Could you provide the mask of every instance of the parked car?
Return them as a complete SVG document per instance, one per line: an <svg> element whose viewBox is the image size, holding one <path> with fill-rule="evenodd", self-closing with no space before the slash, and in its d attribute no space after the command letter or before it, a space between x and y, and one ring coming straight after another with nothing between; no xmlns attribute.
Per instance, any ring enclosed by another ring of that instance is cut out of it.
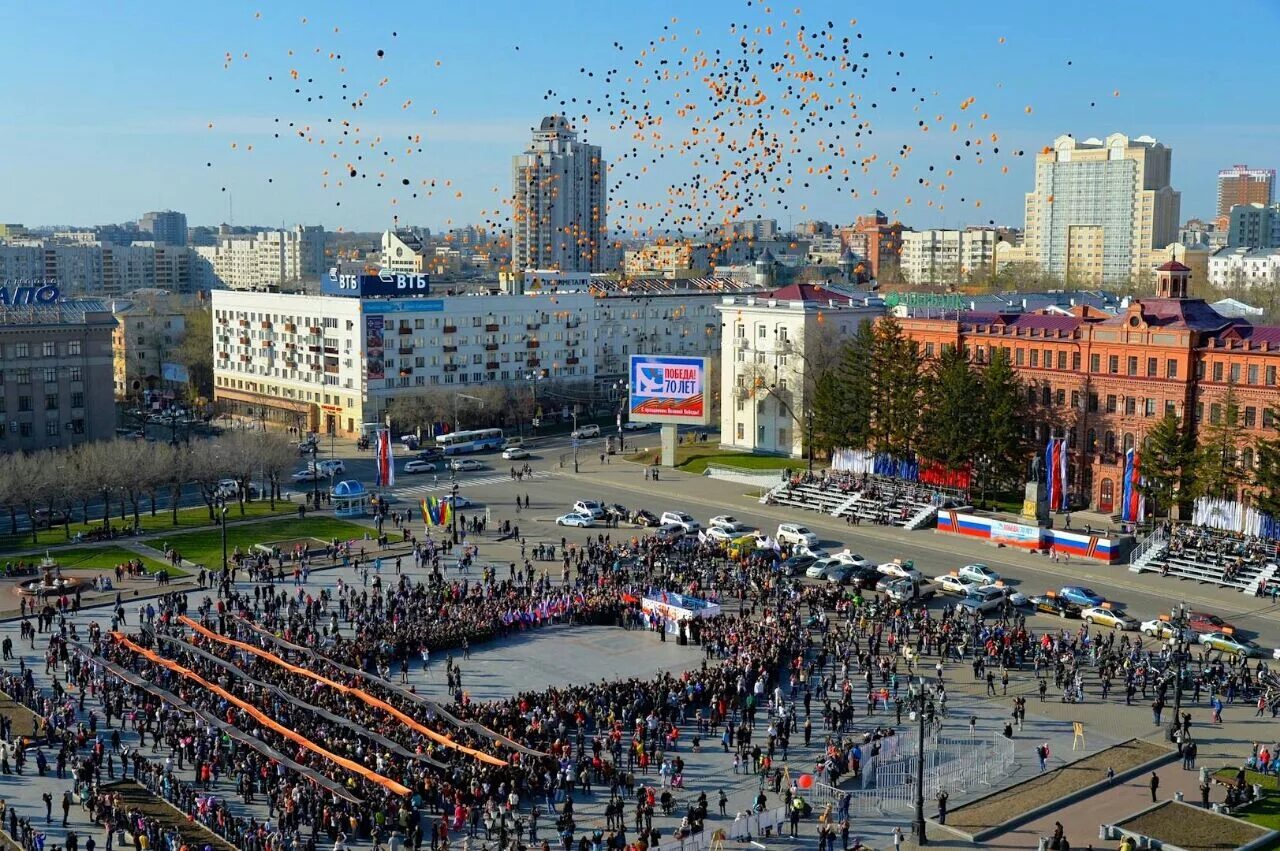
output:
<svg viewBox="0 0 1280 851"><path fill-rule="evenodd" d="M963 596L967 595L970 591L978 586L957 574L946 574L935 577L934 581L942 592L950 594L957 594Z"/></svg>
<svg viewBox="0 0 1280 851"><path fill-rule="evenodd" d="M731 515L718 515L710 518L708 525L713 527L716 526L739 525L739 521Z"/></svg>
<svg viewBox="0 0 1280 851"><path fill-rule="evenodd" d="M585 424L572 431L570 435L572 439L583 439L597 437L601 434L600 426L596 424Z"/></svg>
<svg viewBox="0 0 1280 851"><path fill-rule="evenodd" d="M576 513L587 515L593 518L602 518L604 515L604 507L600 502L593 500L577 500L572 507L573 512Z"/></svg>
<svg viewBox="0 0 1280 851"><path fill-rule="evenodd" d="M1241 638L1230 633L1217 631L1200 634L1198 643L1212 650L1217 650L1225 654L1230 654L1245 658L1257 658L1265 655L1263 649L1253 641Z"/></svg>
<svg viewBox="0 0 1280 851"><path fill-rule="evenodd" d="M483 465L480 461L470 458L455 458L450 461L450 469L456 472L475 471L483 469Z"/></svg>
<svg viewBox="0 0 1280 851"><path fill-rule="evenodd" d="M939 587L930 581L920 582L908 579L899 579L889 583L885 590L886 596L893 601L901 603L926 601L936 595Z"/></svg>
<svg viewBox="0 0 1280 851"><path fill-rule="evenodd" d="M1216 615L1204 612L1193 611L1188 613L1188 626L1193 632L1200 633L1235 631L1235 627Z"/></svg>
<svg viewBox="0 0 1280 851"><path fill-rule="evenodd" d="M802 573L811 565L818 560L810 556L803 556L797 555L789 558L781 562L777 565L777 569L785 576L791 577Z"/></svg>
<svg viewBox="0 0 1280 851"><path fill-rule="evenodd" d="M708 529L708 534L713 531L718 531L727 534L729 540L757 530L755 528L743 523L732 521L734 522L712 523Z"/></svg>
<svg viewBox="0 0 1280 851"><path fill-rule="evenodd" d="M1101 606L1085 607L1082 611L1082 616L1086 623L1110 627L1119 631L1131 631L1139 629L1139 622L1121 609L1112 607L1105 603Z"/></svg>
<svg viewBox="0 0 1280 851"><path fill-rule="evenodd" d="M50 510L46 508L40 508L31 513L31 519L33 527L37 529L48 529L57 526L64 525L67 521L67 515L63 510L57 509Z"/></svg>
<svg viewBox="0 0 1280 851"><path fill-rule="evenodd" d="M622 426L623 430L632 431L644 430L650 427L649 423L630 421L626 421Z"/></svg>
<svg viewBox="0 0 1280 851"><path fill-rule="evenodd" d="M434 462L415 459L407 462L404 466L404 473L409 474L432 472L436 471L437 467Z"/></svg>
<svg viewBox="0 0 1280 851"><path fill-rule="evenodd" d="M1081 607L1052 592L1041 595L1033 595L1028 598L1028 603L1035 612L1055 615L1063 619L1081 617L1082 609Z"/></svg>
<svg viewBox="0 0 1280 851"><path fill-rule="evenodd" d="M1057 595L1082 608L1092 606L1101 606L1106 598L1088 588L1080 586L1063 586Z"/></svg>
<svg viewBox="0 0 1280 851"><path fill-rule="evenodd" d="M701 527L699 522L690 515L684 512L669 512L662 513L661 520L663 525L672 524L679 525L684 529L685 533L696 533Z"/></svg>
<svg viewBox="0 0 1280 851"><path fill-rule="evenodd" d="M781 523L777 528L775 536L780 543L793 544L803 544L811 546L817 546L820 539L817 535L801 524L789 523Z"/></svg>
<svg viewBox="0 0 1280 851"><path fill-rule="evenodd" d="M684 527L678 524L664 524L657 527L654 533L656 539L665 542L671 542L681 539L686 533Z"/></svg>
<svg viewBox="0 0 1280 851"><path fill-rule="evenodd" d="M407 451L416 451L421 442L416 434L405 434L398 437L398 441Z"/></svg>
<svg viewBox="0 0 1280 851"><path fill-rule="evenodd" d="M587 528L595 525L595 519L587 514L573 512L557 517L555 523L559 526L569 526Z"/></svg>
<svg viewBox="0 0 1280 851"><path fill-rule="evenodd" d="M861 567L875 567L874 563L861 555L847 549L839 553L834 554L832 558Z"/></svg>
<svg viewBox="0 0 1280 851"><path fill-rule="evenodd" d="M651 528L656 527L660 525L660 520L658 516L648 510L638 509L631 514L630 521L640 526Z"/></svg>
<svg viewBox="0 0 1280 851"><path fill-rule="evenodd" d="M324 459L316 462L314 466L317 471L323 476L327 477L345 473L345 462L341 459Z"/></svg>
<svg viewBox="0 0 1280 851"><path fill-rule="evenodd" d="M739 535L737 530L730 530L725 527L718 526L714 526L706 530L705 535L707 539L715 543L723 544L727 544Z"/></svg>
<svg viewBox="0 0 1280 851"><path fill-rule="evenodd" d="M792 553L796 555L805 555L812 556L816 558L823 558L830 557L830 553L820 546L811 546L804 544L798 544L792 548ZM844 562L852 566L857 566L850 562Z"/></svg>
<svg viewBox="0 0 1280 851"><path fill-rule="evenodd" d="M528 450L520 446L515 446L503 450L501 457L505 460L520 460L530 458L531 456Z"/></svg>
<svg viewBox="0 0 1280 851"><path fill-rule="evenodd" d="M1174 638L1178 631L1169 620L1168 615L1142 622L1139 630L1144 634L1156 638L1163 639ZM1190 629L1184 629L1180 640L1194 642L1198 640L1197 633Z"/></svg>
<svg viewBox="0 0 1280 851"><path fill-rule="evenodd" d="M1006 588L995 586L988 586L974 589L956 604L957 613L965 611L986 614L997 611L1004 605L1008 592Z"/></svg>
<svg viewBox="0 0 1280 851"><path fill-rule="evenodd" d="M922 580L923 576L919 571L915 569L912 561L903 561L899 558L894 561L878 565L878 569L880 573L897 578L913 578Z"/></svg>
<svg viewBox="0 0 1280 851"><path fill-rule="evenodd" d="M874 565L854 565L848 582L855 587L863 590L874 589L877 585L881 578L892 579L879 572Z"/></svg>
<svg viewBox="0 0 1280 851"><path fill-rule="evenodd" d="M629 515L628 509L620 504L617 503L613 504L607 504L603 506L604 514L606 518L620 522L626 521Z"/></svg>
<svg viewBox="0 0 1280 851"><path fill-rule="evenodd" d="M316 470L309 468L294 473L291 477L294 482L311 482L325 478L324 476Z"/></svg>
<svg viewBox="0 0 1280 851"><path fill-rule="evenodd" d="M812 579L821 579L825 578L827 569L835 563L834 559L826 558L828 559L819 559L811 563L805 570L805 577Z"/></svg>
<svg viewBox="0 0 1280 851"><path fill-rule="evenodd" d="M1000 575L985 564L977 563L963 565L958 571L958 576L962 579L967 580L979 586L991 585L1000 580Z"/></svg>
<svg viewBox="0 0 1280 851"><path fill-rule="evenodd" d="M415 457L417 460L430 461L439 461L444 457L443 452L437 447L430 447L417 452Z"/></svg>

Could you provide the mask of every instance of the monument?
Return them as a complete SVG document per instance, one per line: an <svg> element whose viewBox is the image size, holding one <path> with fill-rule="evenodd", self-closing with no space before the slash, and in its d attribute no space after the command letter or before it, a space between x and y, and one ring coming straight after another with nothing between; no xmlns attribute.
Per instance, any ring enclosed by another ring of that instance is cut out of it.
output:
<svg viewBox="0 0 1280 851"><path fill-rule="evenodd" d="M1024 500L1020 518L1043 527L1049 527L1051 523L1047 483L1044 481L1042 459L1037 453L1032 459L1029 479L1025 485Z"/></svg>

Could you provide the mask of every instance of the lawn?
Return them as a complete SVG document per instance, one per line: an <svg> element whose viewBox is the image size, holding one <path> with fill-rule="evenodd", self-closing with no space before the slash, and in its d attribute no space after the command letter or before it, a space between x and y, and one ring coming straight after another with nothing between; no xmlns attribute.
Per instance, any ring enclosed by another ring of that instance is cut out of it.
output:
<svg viewBox="0 0 1280 851"><path fill-rule="evenodd" d="M947 824L970 834L976 834L1013 820L1025 813L1104 780L1109 767L1119 774L1169 752L1167 748L1140 740L1130 740L1104 750L958 808L948 813Z"/></svg>
<svg viewBox="0 0 1280 851"><path fill-rule="evenodd" d="M244 553L256 544L294 538L311 537L327 541L336 538L343 540L358 539L373 531L370 527L346 521L326 517L292 518L240 525L229 524L227 528L227 553L232 553L238 548ZM216 528L203 531L180 534L162 539L155 539L147 544L162 553L165 545L175 547L182 557L195 563L211 567L222 564L222 531Z"/></svg>
<svg viewBox="0 0 1280 851"><path fill-rule="evenodd" d="M1261 837L1269 828L1251 825L1189 804L1170 801L1135 818L1115 825L1134 833L1150 837L1189 851L1214 851L1237 848Z"/></svg>
<svg viewBox="0 0 1280 851"><path fill-rule="evenodd" d="M1280 830L1280 792L1280 778L1270 774L1265 774L1246 769L1246 780L1250 785L1257 784L1262 786L1264 793L1262 799L1235 813L1238 817L1269 830ZM1234 783L1236 775L1235 769L1222 769L1215 773L1214 778L1226 783Z"/></svg>
<svg viewBox="0 0 1280 851"><path fill-rule="evenodd" d="M38 531L34 543L30 530L14 534L0 534L0 552L18 552L71 543L77 532L87 533L101 528L101 515L92 523L72 522L69 527L69 537L63 526ZM180 509L178 513L178 524L174 525L171 510L158 510L154 517L145 508L139 518L143 533L158 533L181 528L192 529L211 525L207 506L201 505ZM294 514L298 508L296 504L277 500L274 511L267 500L245 502L243 519L250 519L277 514L281 515ZM111 521L114 527L132 524L132 513L123 521L119 518L118 505ZM233 504L228 510L228 515L232 522L241 518L239 505ZM0 516L0 529L8 530L7 517Z"/></svg>
<svg viewBox="0 0 1280 851"><path fill-rule="evenodd" d="M62 569L83 570L113 570L116 565L140 558L147 573L153 573L162 568L167 569L171 577L175 578L187 575L185 571L174 568L162 560L139 555L132 551L117 546L105 546L94 548L60 550L50 553ZM38 564L40 559L28 559Z"/></svg>
<svg viewBox="0 0 1280 851"><path fill-rule="evenodd" d="M805 465L805 460L777 456L757 455L723 450L713 445L701 444L676 446L676 468L691 473L702 474L709 463L749 470L780 470L788 468L799 468ZM661 455L660 449L628 455L627 460L639 463L660 463Z"/></svg>

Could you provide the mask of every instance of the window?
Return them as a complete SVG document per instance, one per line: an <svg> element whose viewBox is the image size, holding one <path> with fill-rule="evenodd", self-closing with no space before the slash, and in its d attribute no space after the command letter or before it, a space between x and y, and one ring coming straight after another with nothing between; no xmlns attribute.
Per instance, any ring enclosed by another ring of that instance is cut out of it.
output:
<svg viewBox="0 0 1280 851"><path fill-rule="evenodd" d="M1104 441L1104 448L1107 453L1114 453L1116 448L1116 434L1112 431L1109 430L1105 432Z"/></svg>
<svg viewBox="0 0 1280 851"><path fill-rule="evenodd" d="M1119 374L1119 355L1110 355L1108 358L1108 372L1111 374Z"/></svg>
<svg viewBox="0 0 1280 851"><path fill-rule="evenodd" d="M1178 362L1174 359L1166 359L1166 378L1171 379L1176 379L1178 376Z"/></svg>
<svg viewBox="0 0 1280 851"><path fill-rule="evenodd" d="M19 395L18 400L18 406L17 410L20 412L28 412L32 410L31 403L31 397L28 395Z"/></svg>
<svg viewBox="0 0 1280 851"><path fill-rule="evenodd" d="M1095 452L1097 448L1097 434L1096 430L1092 428L1088 430L1086 438L1086 451L1091 452Z"/></svg>
<svg viewBox="0 0 1280 851"><path fill-rule="evenodd" d="M1255 385L1258 383L1259 369L1255 363L1248 366L1247 373L1247 383L1251 385Z"/></svg>
<svg viewBox="0 0 1280 851"><path fill-rule="evenodd" d="M56 344L51 341L46 341L42 343L42 357L56 357Z"/></svg>
<svg viewBox="0 0 1280 851"><path fill-rule="evenodd" d="M1057 369L1064 370L1067 368L1067 355L1066 351L1059 351L1057 354ZM1076 358L1078 367L1078 355L1077 353Z"/></svg>
<svg viewBox="0 0 1280 851"><path fill-rule="evenodd" d="M1276 384L1277 370L1276 366L1267 366L1265 370L1265 384L1268 386L1273 386Z"/></svg>
<svg viewBox="0 0 1280 851"><path fill-rule="evenodd" d="M1090 362L1089 371L1092 373L1096 373L1100 372L1100 355L1096 354L1090 354Z"/></svg>
<svg viewBox="0 0 1280 851"><path fill-rule="evenodd" d="M45 428L45 435L51 437L57 437L59 433L59 424L56 420L46 421Z"/></svg>
<svg viewBox="0 0 1280 851"><path fill-rule="evenodd" d="M1156 409L1156 400L1153 398L1148 398L1144 400L1144 415L1147 417L1151 417L1155 415Z"/></svg>
<svg viewBox="0 0 1280 851"><path fill-rule="evenodd" d="M1073 351L1071 357L1072 363L1071 367L1073 371L1079 371L1081 367L1081 353L1078 351ZM1092 370L1096 372L1096 369Z"/></svg>
<svg viewBox="0 0 1280 851"><path fill-rule="evenodd" d="M934 356L934 342L927 342L925 346L925 356L931 358Z"/></svg>
<svg viewBox="0 0 1280 851"><path fill-rule="evenodd" d="M1212 380L1216 382L1221 382L1223 379L1223 363L1219 361L1212 364Z"/></svg>
<svg viewBox="0 0 1280 851"><path fill-rule="evenodd" d="M767 336L767 327L762 324L757 324L757 339L765 339Z"/></svg>
<svg viewBox="0 0 1280 851"><path fill-rule="evenodd" d="M1136 397L1125 397L1124 402L1124 410L1125 414L1131 416L1136 413Z"/></svg>
<svg viewBox="0 0 1280 851"><path fill-rule="evenodd" d="M1229 374L1231 383L1239 383L1241 376L1241 365L1237 363L1230 364Z"/></svg>
<svg viewBox="0 0 1280 851"><path fill-rule="evenodd" d="M1113 394L1109 394L1106 398L1106 413L1115 413L1117 410L1117 396Z"/></svg>
<svg viewBox="0 0 1280 851"><path fill-rule="evenodd" d="M77 356L81 355L81 341L75 340L67 343L67 354Z"/></svg>
<svg viewBox="0 0 1280 851"><path fill-rule="evenodd" d="M32 422L21 422L19 425L19 433L21 437L28 438L32 436L33 432Z"/></svg>
<svg viewBox="0 0 1280 851"><path fill-rule="evenodd" d="M1122 445L1123 451L1127 453L1130 450L1134 448L1135 439L1133 433L1125 433L1123 436Z"/></svg>
<svg viewBox="0 0 1280 851"><path fill-rule="evenodd" d="M1165 403L1164 410L1166 415L1171 414L1176 414L1176 407L1175 403L1171 400L1167 400Z"/></svg>
<svg viewBox="0 0 1280 851"><path fill-rule="evenodd" d="M784 428L778 428L778 437L777 441L779 445L784 445L788 442L787 439L787 430Z"/></svg>
<svg viewBox="0 0 1280 851"><path fill-rule="evenodd" d="M26 368L21 368L16 370L15 377L18 384L27 385L31 384L31 376L30 369Z"/></svg>
<svg viewBox="0 0 1280 851"><path fill-rule="evenodd" d="M1062 406L1065 405L1066 397L1066 390L1060 388L1055 391L1055 401L1058 406Z"/></svg>
<svg viewBox="0 0 1280 851"><path fill-rule="evenodd" d="M1127 359L1127 375L1132 376L1136 376L1138 371L1138 358L1135 356L1129 356Z"/></svg>
<svg viewBox="0 0 1280 851"><path fill-rule="evenodd" d="M1204 409L1203 403L1196 403L1194 420L1198 424L1203 421Z"/></svg>
<svg viewBox="0 0 1280 851"><path fill-rule="evenodd" d="M1041 389L1041 403L1047 407L1051 402L1051 388L1046 385Z"/></svg>
<svg viewBox="0 0 1280 851"><path fill-rule="evenodd" d="M47 367L43 369L43 380L47 383L57 383L57 372L56 368L49 368Z"/></svg>
<svg viewBox="0 0 1280 851"><path fill-rule="evenodd" d="M1147 358L1147 377L1154 378L1158 375L1158 358Z"/></svg>
<svg viewBox="0 0 1280 851"><path fill-rule="evenodd" d="M16 358L26 358L30 356L29 345L28 343L16 343L14 354Z"/></svg>
<svg viewBox="0 0 1280 851"><path fill-rule="evenodd" d="M1015 352L1015 364L1018 366L1023 366L1025 354L1023 349L1019 347Z"/></svg>
<svg viewBox="0 0 1280 851"><path fill-rule="evenodd" d="M1262 423L1263 427L1269 429L1275 427L1275 413L1273 409L1269 408L1264 408L1262 414ZM4 411L1 407L0 411Z"/></svg>
<svg viewBox="0 0 1280 851"><path fill-rule="evenodd" d="M1030 352L1030 366L1033 368L1037 368L1039 365L1039 350L1032 349Z"/></svg>
<svg viewBox="0 0 1280 851"><path fill-rule="evenodd" d="M1211 424L1218 424L1221 419L1221 405L1217 403L1212 403L1210 406L1210 414L1209 419Z"/></svg>
<svg viewBox="0 0 1280 851"><path fill-rule="evenodd" d="M738 423L736 427L736 439L740 441L744 439L744 424Z"/></svg>
<svg viewBox="0 0 1280 851"><path fill-rule="evenodd" d="M1256 407L1250 406L1246 406L1244 410L1244 426L1247 428L1252 428L1256 426L1257 412Z"/></svg>
<svg viewBox="0 0 1280 851"><path fill-rule="evenodd" d="M1080 405L1080 395L1079 391L1073 390L1070 396L1071 409L1079 409Z"/></svg>
<svg viewBox="0 0 1280 851"><path fill-rule="evenodd" d="M1090 393L1088 400L1088 411L1091 413L1097 413L1099 409L1099 396L1095 393Z"/></svg>

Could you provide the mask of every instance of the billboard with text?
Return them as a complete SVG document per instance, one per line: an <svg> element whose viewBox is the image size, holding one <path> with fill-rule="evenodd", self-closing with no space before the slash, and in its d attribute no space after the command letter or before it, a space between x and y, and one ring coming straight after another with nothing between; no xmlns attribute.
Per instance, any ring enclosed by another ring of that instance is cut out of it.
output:
<svg viewBox="0 0 1280 851"><path fill-rule="evenodd" d="M633 421L672 424L705 425L709 422L709 406L707 402L707 359L699 357L644 355L632 355L630 361L629 418Z"/></svg>

